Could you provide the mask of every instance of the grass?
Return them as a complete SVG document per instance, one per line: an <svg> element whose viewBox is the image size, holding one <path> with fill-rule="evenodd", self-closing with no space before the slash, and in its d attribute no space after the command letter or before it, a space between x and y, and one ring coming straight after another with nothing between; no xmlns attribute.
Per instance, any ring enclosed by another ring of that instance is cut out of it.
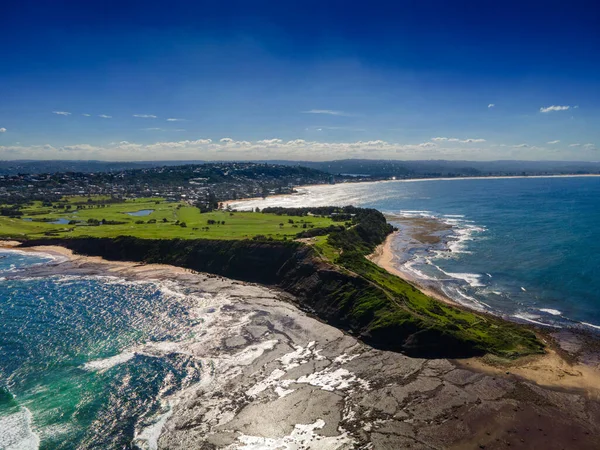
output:
<svg viewBox="0 0 600 450"><path fill-rule="evenodd" d="M129 236L150 239L249 239L259 235L278 240L294 238L296 234L304 229L326 227L334 223L330 218L308 216L302 218L250 212L239 212L217 211L201 214L198 208L177 202L167 202L161 198L150 198L130 200L117 203L104 203L109 199L94 197L90 203L87 197L71 197L63 199L60 205L68 205L69 209L59 209L37 202L22 208L23 218L0 217L0 237L21 239L26 238L61 237L69 238L78 237L106 237ZM115 222L116 224L94 226L88 225L88 220ZM132 216L126 213L135 212L142 210L154 210L148 216ZM73 224L53 224L47 222L60 219L77 222ZM181 227L182 221L187 226Z"/></svg>
<svg viewBox="0 0 600 450"><path fill-rule="evenodd" d="M510 358L532 354L543 353L543 345L532 332L526 328L489 315L477 313L448 305L426 295L404 280L388 272L360 255L353 255L348 258L341 257L339 262L343 266L373 283L385 291L396 304L396 308L391 308L378 319L382 322L373 326L385 325L404 317L400 310L408 311L421 320L429 327L440 329L462 340L476 343L477 347L499 356Z"/></svg>
<svg viewBox="0 0 600 450"><path fill-rule="evenodd" d="M313 238L311 244L316 249L318 253L326 259L332 262L336 262L340 254L340 250L329 244L328 239L328 234L323 236L317 236Z"/></svg>

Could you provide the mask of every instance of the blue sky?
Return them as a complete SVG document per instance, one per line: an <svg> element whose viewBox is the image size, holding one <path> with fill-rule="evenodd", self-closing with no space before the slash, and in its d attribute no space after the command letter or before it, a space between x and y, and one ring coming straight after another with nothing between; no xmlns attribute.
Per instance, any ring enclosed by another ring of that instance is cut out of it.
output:
<svg viewBox="0 0 600 450"><path fill-rule="evenodd" d="M206 159L304 159L319 160L349 158L434 159L531 159L600 160L600 6L591 1L396 1L392 2L304 1L168 1L19 1L3 2L0 19L2 51L0 62L0 158L140 160Z"/></svg>

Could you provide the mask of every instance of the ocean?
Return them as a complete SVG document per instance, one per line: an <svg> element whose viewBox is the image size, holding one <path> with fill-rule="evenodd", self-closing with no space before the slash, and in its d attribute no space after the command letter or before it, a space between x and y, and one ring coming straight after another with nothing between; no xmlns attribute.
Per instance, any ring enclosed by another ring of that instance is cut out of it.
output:
<svg viewBox="0 0 600 450"><path fill-rule="evenodd" d="M545 178L502 178L396 181L372 183L325 185L298 189L299 194L231 203L231 207L243 209L270 206L352 205L375 208L389 215L390 222L394 223L394 217L432 218L452 227L442 245L416 246L406 253L406 242L392 242L398 250L397 268L410 273L426 283L435 283L446 295L467 306L522 321L537 323L552 327L575 327L589 330L600 329L600 177L549 177Z"/></svg>
<svg viewBox="0 0 600 450"><path fill-rule="evenodd" d="M201 362L182 353L161 349L161 344L185 341L202 327L202 319L192 313L198 299L173 283L153 281L130 281L113 277L64 275L30 276L35 269L55 262L48 256L2 250L0 254L0 434L0 450L56 449L130 449L134 438L145 448L155 448L159 431L170 412L169 397L200 380Z"/></svg>

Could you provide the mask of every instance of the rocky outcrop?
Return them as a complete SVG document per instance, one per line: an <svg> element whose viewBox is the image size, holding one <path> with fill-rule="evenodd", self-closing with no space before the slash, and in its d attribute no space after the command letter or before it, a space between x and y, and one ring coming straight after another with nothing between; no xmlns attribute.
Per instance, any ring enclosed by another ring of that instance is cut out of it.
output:
<svg viewBox="0 0 600 450"><path fill-rule="evenodd" d="M354 335L375 348L402 352L408 355L420 357L470 357L486 353L476 343L466 338L461 339L441 328L432 326L417 316L397 306L385 291L367 280L343 268L324 261L316 255L312 248L297 242L236 240L150 240L131 237L112 238L88 238L29 241L23 245L60 245L84 255L101 257L108 260L169 264L239 280L276 286L291 294L300 308L313 314L322 320Z"/></svg>

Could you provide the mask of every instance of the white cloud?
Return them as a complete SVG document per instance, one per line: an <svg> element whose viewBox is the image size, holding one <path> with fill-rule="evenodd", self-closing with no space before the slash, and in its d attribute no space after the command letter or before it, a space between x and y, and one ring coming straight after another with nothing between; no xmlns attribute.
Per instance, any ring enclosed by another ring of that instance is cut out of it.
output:
<svg viewBox="0 0 600 450"><path fill-rule="evenodd" d="M578 147L582 145L579 143L573 143L575 144L570 144L569 147Z"/></svg>
<svg viewBox="0 0 600 450"><path fill-rule="evenodd" d="M589 143L587 143L582 146L586 149L594 149L596 148L595 144Z"/></svg>
<svg viewBox="0 0 600 450"><path fill-rule="evenodd" d="M545 107L541 107L539 112L546 113L557 111L563 111L568 110L572 107L568 106L564 106L552 105L553 106Z"/></svg>
<svg viewBox="0 0 600 450"><path fill-rule="evenodd" d="M190 140L167 142L157 142L153 144L138 144L124 141L103 146L83 144L54 147L50 145L22 147L22 146L0 147L0 159L87 159L110 160L185 160L202 159L206 160L275 159L302 160L320 160L349 158L416 159L444 158L451 155L463 157L465 148L440 148L433 142L409 144L393 143L380 140L345 142L330 142L308 141L302 139L286 140L276 138L253 141L237 141L230 138L222 138L217 142L207 139ZM479 149L472 149L473 153L479 155Z"/></svg>
<svg viewBox="0 0 600 450"><path fill-rule="evenodd" d="M0 128L0 133L4 133L8 130L6 128Z"/></svg>
<svg viewBox="0 0 600 450"><path fill-rule="evenodd" d="M547 142L547 144L556 144L560 143L560 140L555 140Z"/></svg>
<svg viewBox="0 0 600 450"><path fill-rule="evenodd" d="M527 144L523 143L521 144L514 145L511 147L516 148L527 148L531 147Z"/></svg>
<svg viewBox="0 0 600 450"><path fill-rule="evenodd" d="M164 131L164 129L162 128L153 127L151 128L145 128L141 130L143 131Z"/></svg>
<svg viewBox="0 0 600 450"><path fill-rule="evenodd" d="M156 115L142 114L134 114L133 117L139 118L143 118L156 119L157 117Z"/></svg>
<svg viewBox="0 0 600 450"><path fill-rule="evenodd" d="M431 139L433 141L438 142L442 142L446 141L448 142L469 143L481 143L486 142L486 140L480 138L476 139L470 138L462 140L457 138L440 137L436 137Z"/></svg>
<svg viewBox="0 0 600 450"><path fill-rule="evenodd" d="M186 121L186 119L178 118L167 118L166 120L170 122Z"/></svg>
<svg viewBox="0 0 600 450"><path fill-rule="evenodd" d="M82 116L89 117L91 117L91 114L84 113L83 115L82 113Z"/></svg>
<svg viewBox="0 0 600 450"><path fill-rule="evenodd" d="M72 115L71 114L70 112L62 111L53 111L53 114L61 115L66 116Z"/></svg>
<svg viewBox="0 0 600 450"><path fill-rule="evenodd" d="M103 115L99 115L98 117L106 119L112 119L112 116L101 114Z"/></svg>
<svg viewBox="0 0 600 450"><path fill-rule="evenodd" d="M489 105L488 103L488 108L494 108L496 105L492 103L490 103Z"/></svg>
<svg viewBox="0 0 600 450"><path fill-rule="evenodd" d="M261 140L257 141L257 144L262 145L268 145L279 144L283 142L281 139L264 139L266 140Z"/></svg>
<svg viewBox="0 0 600 450"><path fill-rule="evenodd" d="M313 109L306 111L302 111L302 113L309 114L321 114L339 116L351 116L351 114L341 111L336 110L318 109Z"/></svg>

